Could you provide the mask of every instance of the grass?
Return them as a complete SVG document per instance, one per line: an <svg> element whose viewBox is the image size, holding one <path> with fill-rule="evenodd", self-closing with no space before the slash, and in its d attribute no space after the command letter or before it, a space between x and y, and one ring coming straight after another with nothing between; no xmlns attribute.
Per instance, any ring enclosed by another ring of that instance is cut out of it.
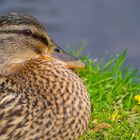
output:
<svg viewBox="0 0 140 140"><path fill-rule="evenodd" d="M109 59L107 63L101 64L103 63L95 63L87 57L82 58L87 64L87 68L83 70L78 70L78 72L85 84L89 93L91 102L91 118L88 130L79 140L140 140L140 77L137 70L134 70L128 67L122 67L126 56L126 50L121 55L117 57L115 56Z"/></svg>

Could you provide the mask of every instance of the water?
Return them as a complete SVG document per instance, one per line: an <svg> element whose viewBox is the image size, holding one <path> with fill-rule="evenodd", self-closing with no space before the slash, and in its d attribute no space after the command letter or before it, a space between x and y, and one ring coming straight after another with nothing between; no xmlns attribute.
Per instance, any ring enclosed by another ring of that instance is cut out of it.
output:
<svg viewBox="0 0 140 140"><path fill-rule="evenodd" d="M126 65L132 65L136 68L139 68L140 52L140 1L136 0L115 0L117 1L109 0L75 0L31 0L0 0L0 10L1 14L11 11L26 13L34 16L46 26L51 35L55 41L60 46L64 46L68 44L70 46L74 49L81 40L86 40L89 46L84 50L84 54L90 54L92 58L96 58L100 59L105 53L107 56L122 52L126 48L128 48L127 58Z"/></svg>

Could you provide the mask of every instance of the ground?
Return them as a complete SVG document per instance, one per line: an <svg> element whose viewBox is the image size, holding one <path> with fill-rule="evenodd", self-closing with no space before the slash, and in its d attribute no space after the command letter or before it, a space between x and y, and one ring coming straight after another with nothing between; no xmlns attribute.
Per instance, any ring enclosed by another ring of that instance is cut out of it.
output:
<svg viewBox="0 0 140 140"><path fill-rule="evenodd" d="M88 90L91 102L91 118L89 127L87 131L79 140L140 140L140 78L138 70L135 70L132 68L124 66L123 65L127 51L125 51L120 55L118 55L111 58L106 63L96 62L96 63L92 60L87 57L82 58L87 64L87 68L83 70L79 70L77 71L83 80Z"/></svg>

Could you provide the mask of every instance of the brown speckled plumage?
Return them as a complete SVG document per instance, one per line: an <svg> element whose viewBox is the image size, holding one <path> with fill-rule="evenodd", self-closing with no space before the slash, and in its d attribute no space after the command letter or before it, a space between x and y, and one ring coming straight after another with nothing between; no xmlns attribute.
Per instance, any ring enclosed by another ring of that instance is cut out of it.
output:
<svg viewBox="0 0 140 140"><path fill-rule="evenodd" d="M9 64L6 68L2 68L0 75L0 139L3 140L69 140L78 139L83 133L87 128L89 122L90 114L90 105L89 98L84 85L80 78L73 71L69 69L63 64L55 60L46 60L38 58L39 59L31 59L23 63L13 64Z"/></svg>

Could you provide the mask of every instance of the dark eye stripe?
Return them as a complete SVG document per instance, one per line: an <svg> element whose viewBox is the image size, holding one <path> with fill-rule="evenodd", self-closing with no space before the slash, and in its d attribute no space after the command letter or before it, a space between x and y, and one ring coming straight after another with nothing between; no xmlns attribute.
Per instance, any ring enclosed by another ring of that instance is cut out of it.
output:
<svg viewBox="0 0 140 140"><path fill-rule="evenodd" d="M47 39L45 39L47 38L42 35L36 34L32 34L32 37L35 39L37 39L44 43L44 44L48 46L49 44Z"/></svg>
<svg viewBox="0 0 140 140"><path fill-rule="evenodd" d="M33 33L29 36L31 37L37 40L38 40L48 46L49 45L48 41L45 36L35 33ZM16 34L22 34L26 36L23 31L26 31L24 30L2 30L1 32L0 30L0 34L6 33L7 34L11 34L9 33Z"/></svg>

